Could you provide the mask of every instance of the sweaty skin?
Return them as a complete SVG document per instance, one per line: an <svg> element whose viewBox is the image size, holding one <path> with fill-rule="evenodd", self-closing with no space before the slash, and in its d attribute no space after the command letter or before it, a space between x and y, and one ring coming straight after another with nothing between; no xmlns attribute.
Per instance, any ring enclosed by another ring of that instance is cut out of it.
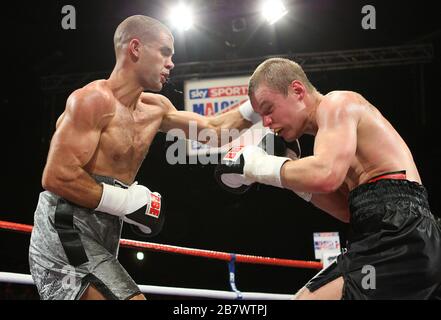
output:
<svg viewBox="0 0 441 320"><path fill-rule="evenodd" d="M161 90L174 66L172 59L174 51L172 34L162 27L155 35L141 41L138 35L133 36L125 42L117 42L116 49L117 62L109 79L95 81L73 92L67 100L65 110L57 121L42 179L43 188L81 207L95 209L100 202L103 192L103 186L95 181L92 175L109 176L129 185L132 184L141 165L148 152L153 139L158 131L167 132L172 129L181 129L188 134L190 121L196 121L198 130L209 129L215 134L222 128L235 127L244 128L250 125L237 110L218 116L209 118L190 112L178 111L167 98L159 94L145 93L145 90L157 92ZM81 297L87 299L102 299L100 292L91 285ZM143 295L139 294L132 299L144 299ZM122 38L129 31L125 30L121 34Z"/></svg>
<svg viewBox="0 0 441 320"><path fill-rule="evenodd" d="M219 116L208 118L191 112L177 111L168 98L161 95L142 92L147 89L151 91L160 91L167 80L173 67L174 41L172 35L166 29L144 43L136 37L118 48L116 65L109 79L94 81L69 95L64 113L59 117L49 151L47 162L43 173L42 184L44 188L82 207L97 208L102 194L102 185L95 182L91 174L109 176L128 184L133 182L155 136L158 131L166 132L172 129L181 129L188 134L190 121L196 121L198 130L209 129L215 134L223 128L245 128L250 126L249 122L242 118L237 110Z"/></svg>
<svg viewBox="0 0 441 320"><path fill-rule="evenodd" d="M406 170L407 179L421 183L420 177L409 148L393 127L381 114L377 109L358 93L347 91L334 91L324 96L318 93L308 94L300 84L300 89L285 97L262 84L252 98L253 106L263 117L264 124L277 131L287 140L293 140L304 134L315 135L313 155L299 160L286 162L281 169L282 186L293 190L313 193L312 203L342 221L349 222L348 193L373 177L388 172ZM291 104L291 109L286 108Z"/></svg>
<svg viewBox="0 0 441 320"><path fill-rule="evenodd" d="M358 93L347 91L333 91L324 96L316 91L309 92L300 81L294 79L285 95L262 83L251 97L253 107L262 117L264 125L269 127L290 142L304 134L315 135L313 155L298 160L285 162L280 171L283 186L294 191L313 193L311 201L315 206L344 222L350 222L350 214L348 197L350 191L374 177L385 173L405 170L407 179L421 184L421 180L409 148L398 133L376 108ZM343 277L341 276L312 292L305 286L293 297L294 299L321 300L341 299L344 285Z"/></svg>
<svg viewBox="0 0 441 320"><path fill-rule="evenodd" d="M102 185L96 183L91 174L110 176L128 184L132 183L141 164L147 153L153 138L159 128L166 109L160 104L152 104L144 90L149 89L153 91L160 91L174 66L172 59L174 51L173 38L169 32L164 30L145 44L135 37L117 51L117 62L109 79L95 81L72 93L67 100L65 111L57 121L56 130L52 139L47 161L43 174L42 183L44 188L80 206L94 209L98 206L102 193Z"/></svg>
<svg viewBox="0 0 441 320"><path fill-rule="evenodd" d="M97 80L74 92L67 101L66 110L59 118L56 125L56 130L52 140L44 175L58 178L57 193L73 202L83 206L93 208L97 206L102 192L101 187L91 178L90 174L111 176L127 184L132 184L139 169L148 152L153 139L159 130L165 132L175 128L181 129L188 135L189 121L195 121L198 130L210 129L217 133L223 128L244 128L249 127L249 123L241 117L240 113L236 110L211 118L201 116L192 112L178 111L167 98L159 94L143 93L133 107L129 108L121 103L115 96L110 85L107 80Z"/></svg>

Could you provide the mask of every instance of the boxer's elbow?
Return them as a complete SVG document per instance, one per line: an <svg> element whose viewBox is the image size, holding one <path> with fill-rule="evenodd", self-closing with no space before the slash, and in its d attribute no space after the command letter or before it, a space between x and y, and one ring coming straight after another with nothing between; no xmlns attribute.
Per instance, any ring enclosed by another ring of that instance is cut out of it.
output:
<svg viewBox="0 0 441 320"><path fill-rule="evenodd" d="M48 173L43 175L42 180L42 185L43 189L59 195L62 193L62 185L61 180L51 173Z"/></svg>
<svg viewBox="0 0 441 320"><path fill-rule="evenodd" d="M68 186L69 182L75 179L74 176L76 176L75 172L71 172L72 170L69 170L70 172L68 172L63 168L60 167L56 168L50 167L47 166L43 172L42 181L42 186L44 190L50 191L56 194L61 195L64 193L64 189Z"/></svg>
<svg viewBox="0 0 441 320"><path fill-rule="evenodd" d="M349 210L345 210L344 213L343 211L340 217L340 221L342 221L344 223L350 223L350 214Z"/></svg>
<svg viewBox="0 0 441 320"><path fill-rule="evenodd" d="M326 212L342 222L346 223L350 223L350 214L347 197L338 191L331 193L314 193L310 201L314 206Z"/></svg>
<svg viewBox="0 0 441 320"><path fill-rule="evenodd" d="M56 187L56 180L55 176L53 172L54 171L47 167L46 167L43 172L41 182L43 189L50 191L53 191Z"/></svg>
<svg viewBox="0 0 441 320"><path fill-rule="evenodd" d="M330 212L330 214L340 221L344 223L349 223L350 221L350 213L348 208L347 205L345 207L339 208L332 212Z"/></svg>

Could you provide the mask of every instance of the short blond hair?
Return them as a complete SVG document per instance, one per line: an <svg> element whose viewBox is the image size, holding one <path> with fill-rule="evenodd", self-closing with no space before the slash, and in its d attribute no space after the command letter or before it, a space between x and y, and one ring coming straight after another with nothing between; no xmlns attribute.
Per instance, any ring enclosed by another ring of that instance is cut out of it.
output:
<svg viewBox="0 0 441 320"><path fill-rule="evenodd" d="M248 93L250 97L255 93L259 85L263 83L272 89L276 90L286 95L288 94L288 88L292 82L292 81L297 80L301 81L305 86L308 92L313 92L317 90L311 83L302 68L299 64L291 60L283 58L271 58L266 60L257 67L250 79L249 84Z"/></svg>
<svg viewBox="0 0 441 320"><path fill-rule="evenodd" d="M114 46L116 54L121 49L123 45L129 43L132 39L137 38L143 43L145 44L152 40L157 39L160 33L164 33L169 34L173 39L173 37L169 28L156 19L147 16L141 15L134 15L127 18L119 24L114 34Z"/></svg>

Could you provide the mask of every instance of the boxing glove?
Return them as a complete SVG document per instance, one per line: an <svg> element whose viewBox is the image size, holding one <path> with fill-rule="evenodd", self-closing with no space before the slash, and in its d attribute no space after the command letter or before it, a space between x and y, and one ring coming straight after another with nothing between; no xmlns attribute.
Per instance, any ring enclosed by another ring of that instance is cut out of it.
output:
<svg viewBox="0 0 441 320"><path fill-rule="evenodd" d="M230 149L223 158L220 164L216 166L214 174L216 181L218 181L219 185L227 191L237 194L242 194L249 190L252 185L255 181L245 178L243 169L244 169L245 160L243 153L246 147L244 146L235 146ZM275 155L285 155L287 152L287 146L284 140L280 137L276 136L272 133L268 133L262 138L257 147L263 150L268 154Z"/></svg>
<svg viewBox="0 0 441 320"><path fill-rule="evenodd" d="M121 188L102 183L103 190L99 205L95 210L106 213L122 217L125 222L136 226L145 234L149 236L153 236L159 233L164 225L165 215L161 210L161 195L156 192L152 192L146 187L135 182L126 189Z"/></svg>
<svg viewBox="0 0 441 320"><path fill-rule="evenodd" d="M231 148L224 157L222 163L216 166L215 173L215 178L224 189L235 194L242 194L249 190L252 185L256 182L271 185L282 188L280 173L280 169L286 161L299 159L301 150L298 141L294 144L286 143L282 138L271 133L267 133L258 146L240 146ZM299 192L292 190L301 198L309 202L313 194L305 192Z"/></svg>

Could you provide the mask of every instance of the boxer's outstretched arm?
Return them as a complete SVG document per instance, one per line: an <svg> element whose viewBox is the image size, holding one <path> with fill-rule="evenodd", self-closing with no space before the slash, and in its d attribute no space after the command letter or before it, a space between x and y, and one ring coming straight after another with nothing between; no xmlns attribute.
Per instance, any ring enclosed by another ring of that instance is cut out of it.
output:
<svg viewBox="0 0 441 320"><path fill-rule="evenodd" d="M109 122L114 115L115 110L104 94L95 90L81 89L72 94L67 100L66 109L60 121L52 139L47 160L42 179L43 188L52 192L78 205L90 208L96 208L100 201L103 187L95 181L83 168L89 161L97 148L102 130Z"/></svg>
<svg viewBox="0 0 441 320"><path fill-rule="evenodd" d="M214 143L210 142L211 145L219 146L221 142L221 129L228 130L235 129L239 131L246 129L252 126L251 122L243 118L241 114L237 108L219 115L209 117L203 116L193 112L183 111L178 111L173 105L169 99L161 95L156 95L159 102L166 110L160 129L163 132L167 132L173 129L178 129L182 130L187 138L195 138L193 137L189 137L189 126L191 123L196 126L198 137L196 138L205 137L208 135L199 135L200 130L210 130L213 136L215 136L219 139ZM209 141L199 140L201 142L206 143Z"/></svg>
<svg viewBox="0 0 441 320"><path fill-rule="evenodd" d="M358 118L350 104L343 103L327 103L326 105L320 106L321 110L317 110L317 117L318 129L314 144L314 155L294 161L288 161L283 164L281 171L281 175L282 185L286 188L298 191L316 193L331 193L338 189L342 184L346 176L352 160L355 154L357 145L357 130Z"/></svg>

